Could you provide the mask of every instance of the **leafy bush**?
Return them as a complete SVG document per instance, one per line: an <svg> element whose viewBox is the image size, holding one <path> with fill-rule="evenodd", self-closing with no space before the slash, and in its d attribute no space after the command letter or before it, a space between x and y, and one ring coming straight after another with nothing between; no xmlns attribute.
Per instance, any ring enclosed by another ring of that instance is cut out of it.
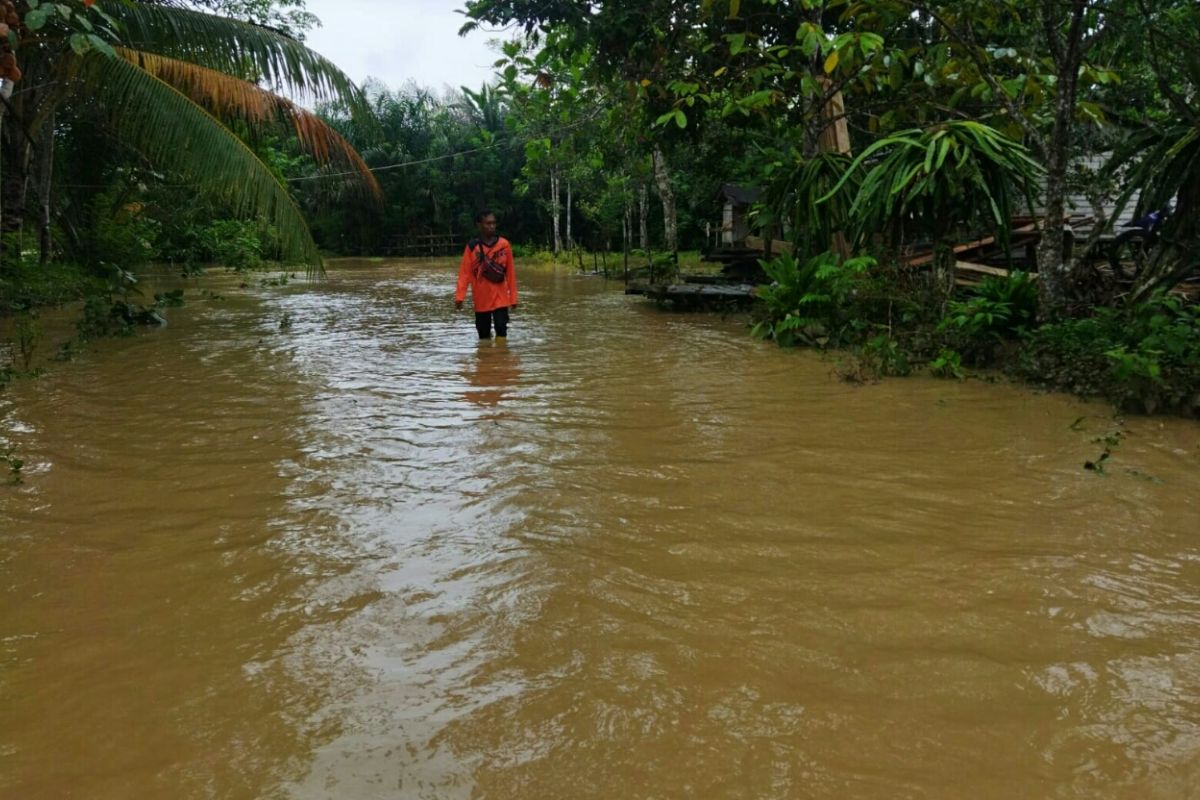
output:
<svg viewBox="0 0 1200 800"><path fill-rule="evenodd" d="M946 317L941 325L942 329L957 329L969 336L979 338L1009 339L1018 337L1035 323L1038 306L1038 292L1033 280L1024 272L1013 272L1008 278L988 277L975 289L973 296L964 301L953 301L949 303Z"/></svg>
<svg viewBox="0 0 1200 800"><path fill-rule="evenodd" d="M1036 321L1039 299L1037 285L1028 274L1020 271L1012 271L1008 277L986 277L974 291L979 298L986 301L1005 304L1009 310L1009 321L1006 329L997 332L1010 337L1020 334L1031 327Z"/></svg>
<svg viewBox="0 0 1200 800"><path fill-rule="evenodd" d="M773 281L769 286L760 287L758 295L762 302L764 318L754 326L753 333L756 337L773 339L781 346L807 345L823 347L845 343L852 328L848 305L859 277L876 263L872 257L857 257L842 261L832 252L824 252L801 264L790 254L783 254L769 261L759 261L762 268Z"/></svg>
<svg viewBox="0 0 1200 800"><path fill-rule="evenodd" d="M117 265L127 270L144 265L157 256L156 241L159 235L160 224L146 213L142 204L137 202L123 203L114 211L110 208L114 202L118 202L116 192L103 192L93 202L93 226L88 235L88 257L97 262L103 262Z"/></svg>
<svg viewBox="0 0 1200 800"><path fill-rule="evenodd" d="M199 272L198 264L215 264L240 271L260 267L265 257L278 255L279 247L277 232L271 228L264 228L256 222L233 219L219 219L201 224L191 223L170 226L160 242L161 255L165 260L183 265L186 272Z"/></svg>
<svg viewBox="0 0 1200 800"><path fill-rule="evenodd" d="M253 269L262 265L264 244L257 224L251 221L228 219L214 221L201 230L199 240L202 260L237 270Z"/></svg>
<svg viewBox="0 0 1200 800"><path fill-rule="evenodd" d="M42 306L57 306L103 289L103 281L89 271L75 264L52 262L44 266L39 265L36 255L28 255L19 260L10 260L0 266L0 316Z"/></svg>
<svg viewBox="0 0 1200 800"><path fill-rule="evenodd" d="M1044 326L1030 334L1016 370L1024 378L1087 396L1104 396L1123 408L1151 413L1161 411L1193 415L1200 414L1200 307L1187 305L1177 297L1159 295L1147 302L1126 309L1098 308L1092 317Z"/></svg>
<svg viewBox="0 0 1200 800"><path fill-rule="evenodd" d="M948 304L946 316L938 326L940 332L952 331L960 333L970 339L1001 339L1011 330L1012 308L1009 303L981 297L974 297L964 301L952 301Z"/></svg>
<svg viewBox="0 0 1200 800"><path fill-rule="evenodd" d="M954 366L960 373L962 360L977 365L988 365L996 360L999 344L1017 339L1035 324L1038 300L1036 284L1024 273L1014 272L1008 278L990 277L984 280L969 298L949 302L946 315L937 326L945 350L954 352L959 360Z"/></svg>
<svg viewBox="0 0 1200 800"><path fill-rule="evenodd" d="M967 376L963 367L961 354L952 349L943 348L935 359L929 363L930 372L936 377L963 379Z"/></svg>

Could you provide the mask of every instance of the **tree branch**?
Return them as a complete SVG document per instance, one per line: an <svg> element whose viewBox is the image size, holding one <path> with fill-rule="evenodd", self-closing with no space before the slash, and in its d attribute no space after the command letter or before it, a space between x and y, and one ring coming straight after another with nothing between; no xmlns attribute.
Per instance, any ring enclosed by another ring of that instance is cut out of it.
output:
<svg viewBox="0 0 1200 800"><path fill-rule="evenodd" d="M903 3L917 10L927 14L964 48L978 69L983 79L1003 105L1011 118L1017 122L1033 144L1044 155L1047 151L1047 142L1039 130L1024 116L994 75L980 53L980 49L968 27L968 37L964 35L952 26L927 4L918 0L899 0Z"/></svg>
<svg viewBox="0 0 1200 800"><path fill-rule="evenodd" d="M1147 23L1149 46L1148 50L1150 63L1155 76L1155 80L1161 93L1169 100L1179 114L1195 122L1200 121L1187 99L1174 90L1166 79L1159 57L1159 40L1156 27L1151 20L1151 12L1144 0L1138 0L1138 6Z"/></svg>

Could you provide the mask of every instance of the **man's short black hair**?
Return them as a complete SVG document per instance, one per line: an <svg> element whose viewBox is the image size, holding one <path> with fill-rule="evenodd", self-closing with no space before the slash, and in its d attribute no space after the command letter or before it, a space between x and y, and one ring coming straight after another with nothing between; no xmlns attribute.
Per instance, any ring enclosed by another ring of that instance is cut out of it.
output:
<svg viewBox="0 0 1200 800"><path fill-rule="evenodd" d="M485 208L480 210L479 210L475 216L475 222L479 223L483 222L486 217L490 216L494 216L494 212L491 209Z"/></svg>

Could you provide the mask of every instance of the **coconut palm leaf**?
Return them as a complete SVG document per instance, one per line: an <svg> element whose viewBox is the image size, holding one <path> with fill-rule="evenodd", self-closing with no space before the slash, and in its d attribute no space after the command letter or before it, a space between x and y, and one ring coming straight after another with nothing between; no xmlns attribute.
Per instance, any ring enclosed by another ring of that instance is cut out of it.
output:
<svg viewBox="0 0 1200 800"><path fill-rule="evenodd" d="M243 216L255 213L278 230L285 251L304 263L319 269L320 256L303 217L288 190L247 145L216 118L181 91L160 78L122 58L90 54L81 59L79 75L88 84L103 87L104 102L100 108L108 124L122 135L126 142L160 165L182 172L195 182L197 188L226 199Z"/></svg>
<svg viewBox="0 0 1200 800"><path fill-rule="evenodd" d="M254 125L283 122L291 126L301 144L321 166L338 165L355 172L372 197L378 201L382 199L382 191L373 173L356 150L335 130L318 116L288 100L253 84L211 69L164 56L118 48L118 55L171 85L220 118L238 117Z"/></svg>
<svg viewBox="0 0 1200 800"><path fill-rule="evenodd" d="M249 23L179 7L141 3L109 3L104 9L120 26L123 45L129 49L171 57L230 74L265 83L273 89L316 101L341 101L355 117L370 118L369 106L361 92L339 68L298 41L271 29Z"/></svg>

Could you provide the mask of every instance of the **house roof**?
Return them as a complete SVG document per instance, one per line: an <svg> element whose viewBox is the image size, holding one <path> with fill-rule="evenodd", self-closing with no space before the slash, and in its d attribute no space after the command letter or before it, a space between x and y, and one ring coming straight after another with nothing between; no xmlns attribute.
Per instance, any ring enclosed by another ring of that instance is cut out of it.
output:
<svg viewBox="0 0 1200 800"><path fill-rule="evenodd" d="M762 192L760 188L739 186L734 184L727 183L722 185L720 193L720 197L735 204L748 205L758 200Z"/></svg>

